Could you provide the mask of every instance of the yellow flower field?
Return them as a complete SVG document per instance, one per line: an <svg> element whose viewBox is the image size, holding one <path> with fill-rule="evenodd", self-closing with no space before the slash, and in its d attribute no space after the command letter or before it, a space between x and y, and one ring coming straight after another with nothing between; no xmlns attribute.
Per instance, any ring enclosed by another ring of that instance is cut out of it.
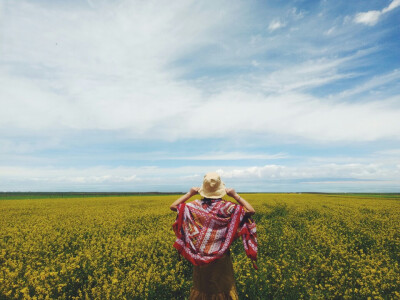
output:
<svg viewBox="0 0 400 300"><path fill-rule="evenodd" d="M169 210L169 206L178 196L132 196L7 200L0 200L0 299L185 299L189 293L192 269L190 263L180 258L172 245L175 238L171 227L177 214ZM241 299L323 299L400 299L400 196L377 197L373 195L285 194L240 194L256 208L255 220L257 224L259 246L258 271L253 269L250 260L246 257L240 239L231 246L237 286Z"/></svg>

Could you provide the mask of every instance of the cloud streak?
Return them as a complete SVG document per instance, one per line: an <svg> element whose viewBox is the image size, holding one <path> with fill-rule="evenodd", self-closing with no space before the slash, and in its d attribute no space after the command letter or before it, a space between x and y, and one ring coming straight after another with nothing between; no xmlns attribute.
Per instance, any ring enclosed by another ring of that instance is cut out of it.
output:
<svg viewBox="0 0 400 300"><path fill-rule="evenodd" d="M354 18L354 22L359 23L370 26L373 26L377 24L382 15L383 15L396 8L400 6L400 0L393 0L389 5L381 10L373 10L365 12L357 13Z"/></svg>

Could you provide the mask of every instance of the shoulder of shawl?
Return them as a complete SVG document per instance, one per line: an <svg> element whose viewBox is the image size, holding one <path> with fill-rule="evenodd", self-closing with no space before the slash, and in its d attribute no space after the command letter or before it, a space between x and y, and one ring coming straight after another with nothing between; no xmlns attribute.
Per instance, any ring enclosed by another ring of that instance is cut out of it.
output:
<svg viewBox="0 0 400 300"><path fill-rule="evenodd" d="M230 201L226 201L225 200L224 207L229 208L234 208L239 204L234 203Z"/></svg>
<svg viewBox="0 0 400 300"><path fill-rule="evenodd" d="M238 205L232 202L228 201L221 201L219 209L220 213L221 214L226 216L230 216L236 209L236 208Z"/></svg>
<svg viewBox="0 0 400 300"><path fill-rule="evenodd" d="M193 201L186 204L188 206L191 208L195 208L196 207L201 206L201 201L197 199Z"/></svg>

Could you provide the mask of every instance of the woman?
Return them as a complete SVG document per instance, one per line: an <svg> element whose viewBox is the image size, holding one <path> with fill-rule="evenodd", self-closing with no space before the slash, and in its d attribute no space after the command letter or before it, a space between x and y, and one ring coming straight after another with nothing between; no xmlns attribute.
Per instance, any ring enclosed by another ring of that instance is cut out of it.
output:
<svg viewBox="0 0 400 300"><path fill-rule="evenodd" d="M243 243L247 256L253 260L253 265L256 269L257 247L256 226L251 217L255 212L253 207L236 193L234 189L226 188L217 172L211 172L204 176L203 183L200 188L196 187L191 188L189 192L171 204L170 209L179 213L173 227L177 238L174 245L178 252L193 264L193 283L189 299L238 299L229 247L236 238L242 236ZM203 198L186 204L185 201L197 194L198 192ZM221 199L226 194L236 200L240 205Z"/></svg>

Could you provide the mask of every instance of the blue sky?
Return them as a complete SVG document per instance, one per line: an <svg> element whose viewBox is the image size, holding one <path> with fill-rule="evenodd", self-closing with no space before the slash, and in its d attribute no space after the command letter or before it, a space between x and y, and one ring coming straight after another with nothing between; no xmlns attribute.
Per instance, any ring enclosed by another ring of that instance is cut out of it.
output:
<svg viewBox="0 0 400 300"><path fill-rule="evenodd" d="M107 1L0 1L0 191L186 191L192 186L199 186L206 171L218 171L226 185L242 192L400 192L400 0L386 1Z"/></svg>

